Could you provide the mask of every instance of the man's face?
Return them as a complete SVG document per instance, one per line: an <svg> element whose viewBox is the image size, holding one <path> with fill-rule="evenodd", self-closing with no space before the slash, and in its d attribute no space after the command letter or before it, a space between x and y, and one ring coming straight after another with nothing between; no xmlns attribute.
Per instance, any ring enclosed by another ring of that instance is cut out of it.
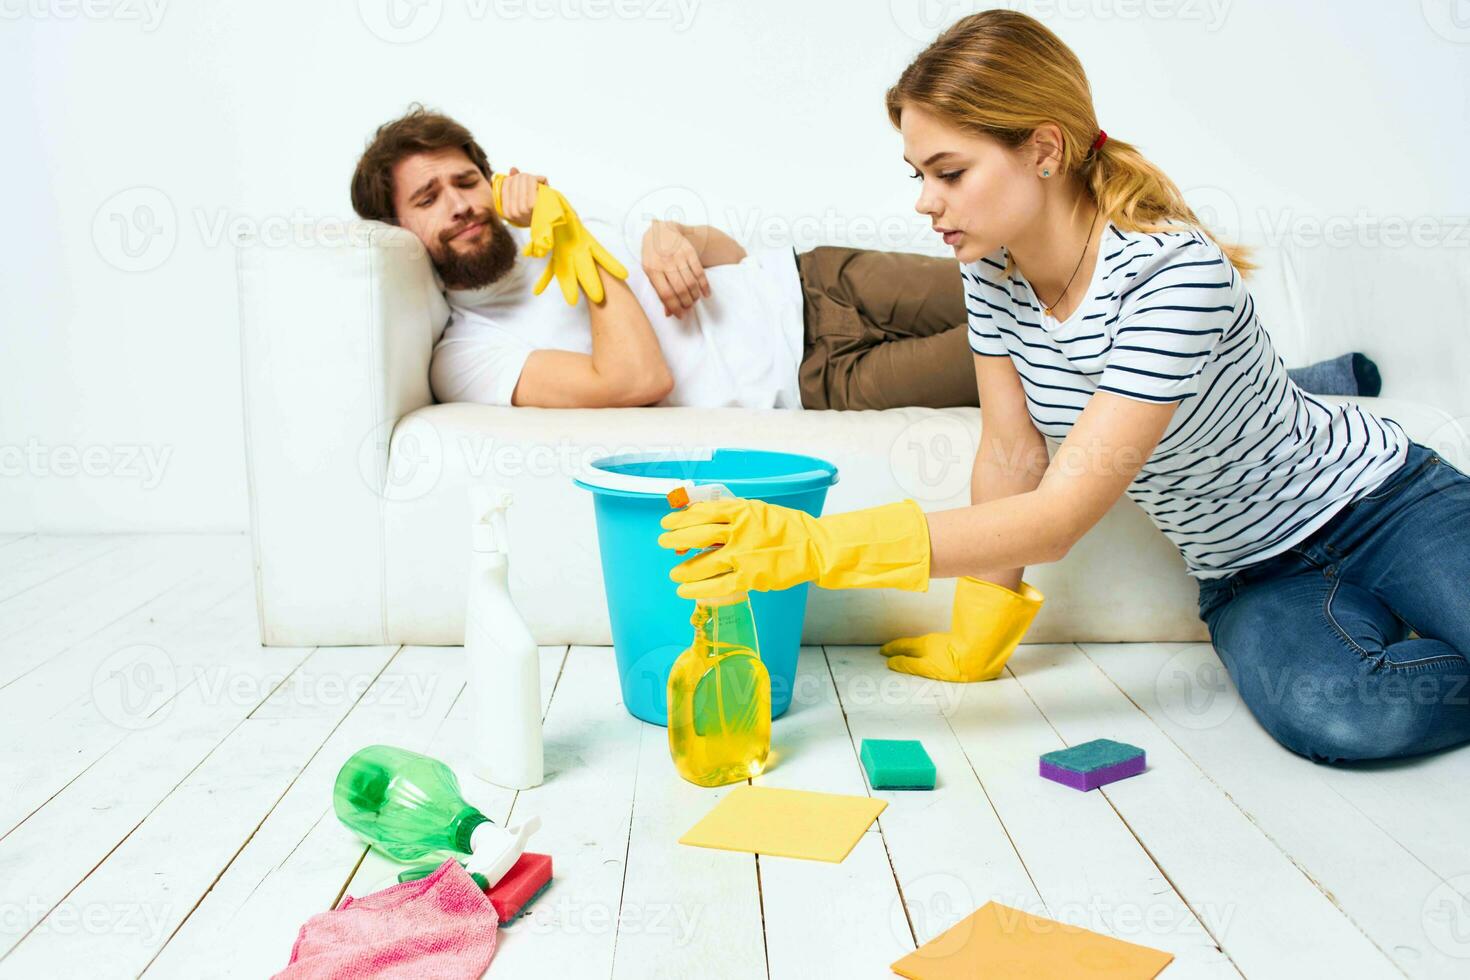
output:
<svg viewBox="0 0 1470 980"><path fill-rule="evenodd" d="M448 289L470 289L485 286L503 277L513 266L517 252L515 241L494 209L491 185L459 147L411 155L399 161L393 168L394 203L399 225L413 232L424 244Z"/></svg>

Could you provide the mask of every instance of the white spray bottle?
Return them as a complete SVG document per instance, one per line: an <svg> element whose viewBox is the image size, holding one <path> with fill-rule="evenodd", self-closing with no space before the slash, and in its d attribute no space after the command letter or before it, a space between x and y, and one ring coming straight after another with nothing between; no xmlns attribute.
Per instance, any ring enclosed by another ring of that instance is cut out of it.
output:
<svg viewBox="0 0 1470 980"><path fill-rule="evenodd" d="M471 768L476 776L503 787L518 789L532 788L543 781L543 750L538 646L512 602L508 585L508 542L506 511L512 500L510 494L484 487L472 487L472 560L467 604L464 647L467 660L472 726Z"/></svg>

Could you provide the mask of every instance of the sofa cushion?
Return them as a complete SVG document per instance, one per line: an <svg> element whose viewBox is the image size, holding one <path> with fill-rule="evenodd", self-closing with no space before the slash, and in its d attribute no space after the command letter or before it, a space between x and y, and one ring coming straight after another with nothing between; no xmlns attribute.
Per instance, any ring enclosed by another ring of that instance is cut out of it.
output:
<svg viewBox="0 0 1470 980"><path fill-rule="evenodd" d="M405 643L461 643L468 558L469 485L489 481L511 491L512 593L539 643L608 644L610 633L590 494L571 482L591 460L618 452L674 452L734 446L813 454L836 463L840 478L827 497L826 512L839 512L912 497L928 511L966 506L982 414L976 408L825 411L666 408L565 410L450 404L425 407L406 416L392 433L389 486L383 495L384 607L390 639ZM1208 638L1197 616L1197 590L1179 555L1136 505L1124 497L1063 561L1030 569L1026 577L1048 597L1028 636L1028 642L1190 641ZM927 593L811 590L804 635L807 643L866 644L947 627L954 581L935 579ZM1362 398L1365 408L1400 422L1412 438L1435 447L1462 469L1470 459L1465 436L1446 413L1412 402Z"/></svg>

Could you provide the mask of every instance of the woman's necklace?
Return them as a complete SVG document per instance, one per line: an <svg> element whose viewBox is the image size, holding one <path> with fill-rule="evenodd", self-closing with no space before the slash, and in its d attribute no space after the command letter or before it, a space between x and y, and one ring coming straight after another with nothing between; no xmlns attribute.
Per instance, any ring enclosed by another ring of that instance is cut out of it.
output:
<svg viewBox="0 0 1470 980"><path fill-rule="evenodd" d="M1090 225L1088 234L1084 242L1084 247L1072 274L1055 302L1048 304L1043 301L1042 312L1050 317L1053 307L1057 304L1062 302L1076 277L1085 256L1100 209L1095 209L1094 216Z"/></svg>

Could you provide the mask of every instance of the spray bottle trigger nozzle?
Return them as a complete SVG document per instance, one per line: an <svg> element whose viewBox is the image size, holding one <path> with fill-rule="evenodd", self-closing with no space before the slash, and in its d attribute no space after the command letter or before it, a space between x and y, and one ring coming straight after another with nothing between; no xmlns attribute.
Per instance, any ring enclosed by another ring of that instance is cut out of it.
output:
<svg viewBox="0 0 1470 980"><path fill-rule="evenodd" d="M471 487L472 527L472 538L474 550L481 552L497 552L509 554L509 539L506 512L513 502L513 496L508 492L492 486L478 485Z"/></svg>
<svg viewBox="0 0 1470 980"><path fill-rule="evenodd" d="M694 503L731 498L735 496L724 484L718 483L696 484L691 480L685 480L665 495L672 509L682 509ZM681 556L687 553L689 549L676 550L676 554Z"/></svg>

